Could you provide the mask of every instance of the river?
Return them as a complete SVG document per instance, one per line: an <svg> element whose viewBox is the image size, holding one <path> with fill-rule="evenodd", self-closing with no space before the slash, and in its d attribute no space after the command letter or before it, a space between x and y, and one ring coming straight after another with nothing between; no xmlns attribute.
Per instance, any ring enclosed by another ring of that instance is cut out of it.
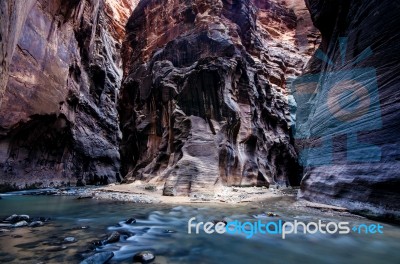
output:
<svg viewBox="0 0 400 264"><path fill-rule="evenodd" d="M260 219L271 221L291 221L295 220L308 222L317 220L330 221L347 221L353 225L365 223L372 224L376 222L357 217L292 207L293 198L275 198L258 205L253 204L229 205L195 204L187 205L141 204L83 199L79 200L75 197L59 196L3 195L0 204L0 217L4 218L12 214L27 214L33 217L51 217L50 221L43 226L34 228L29 227L17 228L0 233L0 263L78 263L94 252L113 251L115 255L109 263L132 263L132 256L141 250L151 250L156 256L155 263L290 263L363 263L400 263L400 228L394 225L383 223L383 234L369 234L352 232L345 235L333 234L290 234L284 239L278 234L257 234L247 239L245 234L207 234L203 232L199 234L188 234L188 220L193 217L198 221L230 220L253 221ZM118 231L123 234L118 242L100 246L93 246L93 241L103 239L113 231ZM125 224L124 220L132 217L138 220L133 224ZM267 217L262 214L270 211L280 215L275 217ZM67 237L74 237L76 242L68 243L63 240Z"/></svg>

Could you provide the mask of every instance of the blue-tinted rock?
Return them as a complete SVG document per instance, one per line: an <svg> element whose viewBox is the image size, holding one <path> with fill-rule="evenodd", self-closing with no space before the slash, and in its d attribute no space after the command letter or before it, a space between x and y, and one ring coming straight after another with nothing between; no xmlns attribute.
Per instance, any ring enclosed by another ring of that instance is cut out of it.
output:
<svg viewBox="0 0 400 264"><path fill-rule="evenodd" d="M104 252L100 253L97 253L90 257L86 259L79 263L82 264L103 264L108 262L114 255L114 253L112 252Z"/></svg>

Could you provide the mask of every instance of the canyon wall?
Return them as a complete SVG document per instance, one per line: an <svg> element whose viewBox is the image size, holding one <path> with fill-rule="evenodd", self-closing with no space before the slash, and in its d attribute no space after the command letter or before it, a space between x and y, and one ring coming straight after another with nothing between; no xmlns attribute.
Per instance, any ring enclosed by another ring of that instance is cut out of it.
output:
<svg viewBox="0 0 400 264"><path fill-rule="evenodd" d="M137 3L137 0L30 0L26 1L9 0L0 2L0 75L0 184L4 189L84 184L84 183L99 184L116 181L119 177L120 161L118 146L120 135L116 105L118 91L122 77L122 64L120 54L121 44L124 37L126 21Z"/></svg>
<svg viewBox="0 0 400 264"><path fill-rule="evenodd" d="M287 104L286 78L298 76L318 44L318 34L312 23L303 1L237 0L142 0L134 11L126 26L127 35L122 47L124 78L121 88L118 108L123 136L120 149L122 165L121 170L127 181L141 180L164 186L164 195L188 195L198 193L213 193L213 187L218 185L241 186L298 185L300 180L298 170L297 157L290 132L290 115Z"/></svg>
<svg viewBox="0 0 400 264"><path fill-rule="evenodd" d="M298 117L297 128L302 136L297 139L303 153L304 177L302 181L300 196L309 200L344 206L362 214L384 217L388 219L399 219L400 205L400 119L398 106L400 102L400 65L400 26L398 15L400 5L399 1L356 0L346 1L306 0L315 26L321 31L322 41L320 50L315 54L303 76L297 80Z"/></svg>

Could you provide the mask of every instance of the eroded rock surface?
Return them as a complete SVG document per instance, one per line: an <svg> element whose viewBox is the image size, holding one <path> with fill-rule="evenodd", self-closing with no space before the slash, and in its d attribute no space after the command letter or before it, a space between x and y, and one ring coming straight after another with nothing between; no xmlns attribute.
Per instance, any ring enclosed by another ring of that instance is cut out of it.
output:
<svg viewBox="0 0 400 264"><path fill-rule="evenodd" d="M326 54L325 60L319 60L321 52L316 54L309 65L306 74L316 74L322 76L313 81L318 92L312 102L310 121L309 146L311 150L305 161L307 165L304 171L305 176L301 185L301 196L309 200L343 206L365 214L399 219L400 206L399 202L400 198L400 121L398 111L400 92L399 62L400 42L398 12L400 5L398 1L340 1L306 0L314 22L322 34L321 50ZM343 82L345 90L340 91ZM344 98L335 97L335 93ZM333 102L340 102L340 106Z"/></svg>
<svg viewBox="0 0 400 264"><path fill-rule="evenodd" d="M289 114L286 102L285 78L298 75L318 44L318 36L302 1L226 0L166 1L145 0L140 2L127 23L127 36L123 45L122 55L124 62L124 79L121 89L119 107L123 137L121 145L122 173L127 176L127 180L141 180L164 184L164 195L183 195L212 192L214 186L221 184L241 186L252 185L261 186L299 184L297 158L290 135Z"/></svg>
<svg viewBox="0 0 400 264"><path fill-rule="evenodd" d="M136 4L137 0L101 0L97 1L81 0L53 0L23 1L5 0L0 3L1 10L0 21L0 60L2 64L0 82L0 185L11 185L11 187L38 187L74 184L78 181L91 184L112 182L119 178L120 159L118 148L120 137L117 111L115 105L122 76L120 52L121 41L124 37L124 25Z"/></svg>

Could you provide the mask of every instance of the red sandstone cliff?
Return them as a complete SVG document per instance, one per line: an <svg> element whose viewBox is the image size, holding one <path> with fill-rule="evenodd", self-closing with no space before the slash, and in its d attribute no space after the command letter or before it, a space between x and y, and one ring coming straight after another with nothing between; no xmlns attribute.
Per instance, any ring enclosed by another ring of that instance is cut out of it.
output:
<svg viewBox="0 0 400 264"><path fill-rule="evenodd" d="M298 75L316 47L318 37L303 2L299 1L225 0L192 1L142 0L127 23L127 36L123 44L124 76L119 104L120 121L123 138L121 145L122 173L132 180L142 180L164 185L164 195L186 195L198 192L213 192L213 187L220 184L243 186L250 185L267 186L271 184L286 185L299 183L297 171L297 158L290 135L289 113L287 107L286 78Z"/></svg>
<svg viewBox="0 0 400 264"><path fill-rule="evenodd" d="M0 62L0 184L21 187L62 185L84 180L90 183L103 183L115 181L118 176L120 164L118 145L120 136L117 111L115 105L122 76L120 50L121 42L124 37L124 26L137 1L133 0L107 0L103 1L77 0L50 0L26 1L8 0L0 2Z"/></svg>

